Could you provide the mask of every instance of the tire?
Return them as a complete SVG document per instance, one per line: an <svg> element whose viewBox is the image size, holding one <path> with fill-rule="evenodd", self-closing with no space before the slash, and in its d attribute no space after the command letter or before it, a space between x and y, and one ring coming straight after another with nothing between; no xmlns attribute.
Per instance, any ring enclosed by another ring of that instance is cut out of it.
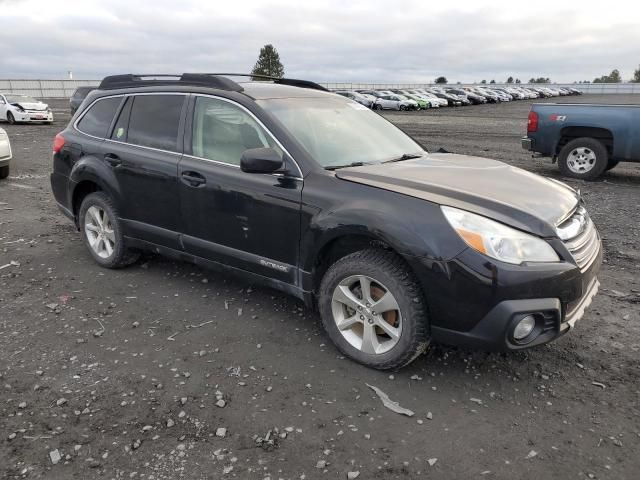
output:
<svg viewBox="0 0 640 480"><path fill-rule="evenodd" d="M616 167L619 163L619 161L617 160L612 160L610 159L607 164L607 166L605 170L608 171Z"/></svg>
<svg viewBox="0 0 640 480"><path fill-rule="evenodd" d="M7 112L7 121L10 125L14 125L16 123L15 118L11 112Z"/></svg>
<svg viewBox="0 0 640 480"><path fill-rule="evenodd" d="M0 179L6 179L9 175L10 171L10 167L9 165L5 165L5 166L0 167Z"/></svg>
<svg viewBox="0 0 640 480"><path fill-rule="evenodd" d="M399 108L400 111L405 111L406 109L407 108L403 105L400 105Z"/></svg>
<svg viewBox="0 0 640 480"><path fill-rule="evenodd" d="M78 223L86 246L96 262L101 266L107 268L120 268L134 263L139 257L139 253L126 248L124 240L122 227L117 210L109 196L102 192L97 192L87 195L83 200L79 211ZM88 236L93 235L91 240ZM89 227L90 222L93 226ZM103 233L99 236L99 232ZM107 245L111 245L110 249Z"/></svg>
<svg viewBox="0 0 640 480"><path fill-rule="evenodd" d="M395 254L379 249L366 249L346 256L336 262L327 270L320 284L318 304L324 329L338 349L346 356L366 366L381 370L397 369L410 363L426 350L429 344L428 325L425 300L421 288L402 260ZM375 313L375 301L384 297L390 301L384 303L397 307ZM369 296L360 295L363 289L362 277L369 283ZM350 326L340 329L337 322L343 322ZM374 299L374 303L369 306L364 298ZM395 337L382 333L391 330ZM372 338L376 341L365 341L365 337ZM354 308L349 307L342 300L352 304ZM356 291L351 290L352 281ZM391 298L386 297L390 292Z"/></svg>
<svg viewBox="0 0 640 480"><path fill-rule="evenodd" d="M595 139L587 137L583 137L571 141L562 148L558 157L558 166L563 176L591 181L596 179L606 170L608 163L608 153L605 146L599 141Z"/></svg>

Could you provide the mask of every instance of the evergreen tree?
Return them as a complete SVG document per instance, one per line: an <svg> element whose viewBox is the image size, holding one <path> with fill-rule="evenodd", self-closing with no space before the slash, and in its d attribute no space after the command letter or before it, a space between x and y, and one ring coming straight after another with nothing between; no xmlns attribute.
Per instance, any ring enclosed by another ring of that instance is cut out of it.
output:
<svg viewBox="0 0 640 480"><path fill-rule="evenodd" d="M253 74L265 75L280 78L284 77L284 67L281 62L278 52L273 45L268 44L261 48L258 59L251 72ZM260 80L260 78L255 78L256 80Z"/></svg>
<svg viewBox="0 0 640 480"><path fill-rule="evenodd" d="M447 81L446 77L442 76L435 78L435 83L438 84L446 84L447 82Z"/></svg>
<svg viewBox="0 0 640 480"><path fill-rule="evenodd" d="M632 80L633 83L640 83L640 64L638 69L634 71L634 76Z"/></svg>
<svg viewBox="0 0 640 480"><path fill-rule="evenodd" d="M520 84L521 82L522 81L518 78L516 78L515 82L516 84Z"/></svg>
<svg viewBox="0 0 640 480"><path fill-rule="evenodd" d="M514 80L512 76L511 76L507 79L506 83L510 84L514 82Z"/></svg>

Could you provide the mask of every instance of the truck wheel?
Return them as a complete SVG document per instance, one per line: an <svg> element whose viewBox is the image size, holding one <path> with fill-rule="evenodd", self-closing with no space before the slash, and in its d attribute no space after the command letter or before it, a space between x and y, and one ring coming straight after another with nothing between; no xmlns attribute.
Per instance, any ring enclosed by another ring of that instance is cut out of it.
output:
<svg viewBox="0 0 640 480"><path fill-rule="evenodd" d="M612 169L616 167L619 163L619 161L610 159L608 162L606 169L607 171Z"/></svg>
<svg viewBox="0 0 640 480"><path fill-rule="evenodd" d="M396 369L408 364L426 350L429 342L425 301L420 287L409 270L395 254L379 249L369 249L356 252L340 259L329 268L321 281L318 304L323 325L330 338L343 354L366 366L382 370Z"/></svg>
<svg viewBox="0 0 640 480"><path fill-rule="evenodd" d="M126 266L136 261L140 254L129 250L125 247L122 229L117 210L109 196L102 192L95 192L86 196L82 202L79 214L79 224L85 244L96 262L100 265L107 268L118 268Z"/></svg>
<svg viewBox="0 0 640 480"><path fill-rule="evenodd" d="M558 165L561 172L564 176L586 180L593 180L600 176L606 170L608 163L608 153L605 146L599 141L595 139L587 137L583 137L571 141L564 146L561 150L558 159Z"/></svg>
<svg viewBox="0 0 640 480"><path fill-rule="evenodd" d="M9 175L10 171L10 167L9 165L5 165L5 166L0 167L0 179L6 179Z"/></svg>

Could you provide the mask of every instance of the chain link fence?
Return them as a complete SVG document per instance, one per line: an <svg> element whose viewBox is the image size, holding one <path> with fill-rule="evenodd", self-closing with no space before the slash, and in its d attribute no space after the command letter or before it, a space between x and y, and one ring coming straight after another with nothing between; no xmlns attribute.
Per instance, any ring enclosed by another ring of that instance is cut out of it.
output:
<svg viewBox="0 0 640 480"><path fill-rule="evenodd" d="M38 98L70 98L75 89L80 86L97 86L101 80L33 80L11 79L0 79L0 93L12 93L29 95ZM555 84L533 84L532 86L568 87L577 88L585 93L596 94L627 94L640 93L640 83L619 83L607 84L603 83L583 84L569 84L557 83ZM363 89L422 88L436 86L432 83L373 83L344 82L340 83L320 83L325 87L331 90L346 90ZM526 86L530 84L482 84L481 86L493 87L516 86ZM446 84L450 87L480 85L478 84Z"/></svg>

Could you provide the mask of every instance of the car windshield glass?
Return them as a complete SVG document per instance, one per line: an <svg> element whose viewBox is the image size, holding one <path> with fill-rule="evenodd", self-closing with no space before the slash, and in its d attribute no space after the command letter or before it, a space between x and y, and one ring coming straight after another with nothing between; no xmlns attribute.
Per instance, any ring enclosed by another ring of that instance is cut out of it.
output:
<svg viewBox="0 0 640 480"><path fill-rule="evenodd" d="M402 131L376 113L357 103L348 101L339 97L332 98L324 96L311 98L287 98L259 100L261 106L276 117L303 146L314 160L324 167L348 165L360 162L364 164L379 163L408 154L420 154L425 151Z"/></svg>
<svg viewBox="0 0 640 480"><path fill-rule="evenodd" d="M6 98L9 104L10 103L37 103L39 102L35 99L31 97L24 95L7 95Z"/></svg>

